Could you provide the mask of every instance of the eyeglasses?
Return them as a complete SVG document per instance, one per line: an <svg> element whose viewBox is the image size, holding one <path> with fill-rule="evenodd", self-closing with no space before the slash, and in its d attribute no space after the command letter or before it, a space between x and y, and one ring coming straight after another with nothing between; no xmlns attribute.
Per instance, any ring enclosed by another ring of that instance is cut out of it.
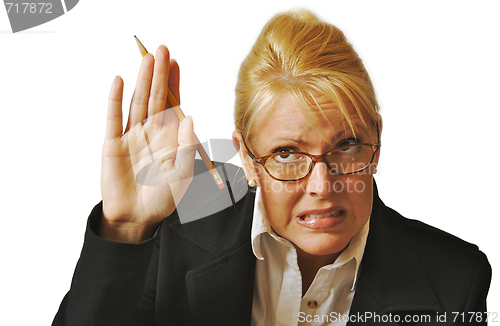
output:
<svg viewBox="0 0 500 326"><path fill-rule="evenodd" d="M324 162L332 173L342 175L347 175L357 173L366 169L372 162L377 151L381 146L380 142L376 144L361 143L344 145L326 153L321 155L315 155L303 152L279 152L258 158L250 152L243 138L242 138L245 150L249 156L253 161L262 165L269 176L276 180L283 181L295 181L300 180L309 175L317 162Z"/></svg>

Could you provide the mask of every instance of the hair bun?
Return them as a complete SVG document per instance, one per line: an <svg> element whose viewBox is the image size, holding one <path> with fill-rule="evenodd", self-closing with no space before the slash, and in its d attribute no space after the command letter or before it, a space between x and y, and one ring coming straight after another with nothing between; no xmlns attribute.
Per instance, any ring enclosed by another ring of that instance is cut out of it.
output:
<svg viewBox="0 0 500 326"><path fill-rule="evenodd" d="M319 21L318 17L311 12L305 9L298 8L290 10L287 14L288 14L293 18L303 22L314 21Z"/></svg>

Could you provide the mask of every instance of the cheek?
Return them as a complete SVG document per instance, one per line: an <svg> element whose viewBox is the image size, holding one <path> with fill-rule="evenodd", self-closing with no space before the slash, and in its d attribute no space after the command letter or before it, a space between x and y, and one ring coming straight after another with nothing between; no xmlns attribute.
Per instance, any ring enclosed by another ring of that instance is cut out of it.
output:
<svg viewBox="0 0 500 326"><path fill-rule="evenodd" d="M262 198L269 221L274 230L279 233L279 229L286 227L290 222L292 218L292 212L293 208L300 198L301 193L297 186L293 183L287 183L278 181L269 177L267 178L260 177L261 185L260 183Z"/></svg>
<svg viewBox="0 0 500 326"><path fill-rule="evenodd" d="M270 182L263 185L261 188L263 199L266 204L266 210L270 216L274 216L270 211L278 211L278 210L282 212L288 209L295 202L298 196L297 192L291 189L284 183L278 181L272 180L275 182Z"/></svg>

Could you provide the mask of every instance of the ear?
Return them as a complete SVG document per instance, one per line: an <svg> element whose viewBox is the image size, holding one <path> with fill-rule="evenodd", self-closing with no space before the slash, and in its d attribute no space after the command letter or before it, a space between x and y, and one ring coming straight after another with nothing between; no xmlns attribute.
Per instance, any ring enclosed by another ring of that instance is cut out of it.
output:
<svg viewBox="0 0 500 326"><path fill-rule="evenodd" d="M382 133L383 123L381 115L379 113L377 124L378 129L379 133L379 140L381 143L381 137ZM375 156L372 163L373 165L374 163L376 168L378 166L380 155L381 149L380 147Z"/></svg>
<svg viewBox="0 0 500 326"><path fill-rule="evenodd" d="M239 154L243 169L246 176L247 180L254 180L258 184L259 177L255 168L255 163L250 157L245 150L243 142L241 133L235 130L232 135L233 143L235 147Z"/></svg>

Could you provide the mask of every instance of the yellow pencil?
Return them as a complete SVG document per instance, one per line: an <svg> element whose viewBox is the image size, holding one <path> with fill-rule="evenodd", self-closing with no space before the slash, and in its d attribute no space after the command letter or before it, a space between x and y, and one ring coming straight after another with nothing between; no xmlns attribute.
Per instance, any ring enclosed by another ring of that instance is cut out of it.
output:
<svg viewBox="0 0 500 326"><path fill-rule="evenodd" d="M220 176L213 163L210 159L208 155L201 144L197 138L198 142L197 149L203 161L210 173L212 177L219 189L223 189L225 186ZM182 121L185 117L185 116L180 107L171 90L167 86L168 92L167 99L174 111L180 121ZM142 56L144 56L148 53L146 49L134 34L138 46L141 52Z"/></svg>

